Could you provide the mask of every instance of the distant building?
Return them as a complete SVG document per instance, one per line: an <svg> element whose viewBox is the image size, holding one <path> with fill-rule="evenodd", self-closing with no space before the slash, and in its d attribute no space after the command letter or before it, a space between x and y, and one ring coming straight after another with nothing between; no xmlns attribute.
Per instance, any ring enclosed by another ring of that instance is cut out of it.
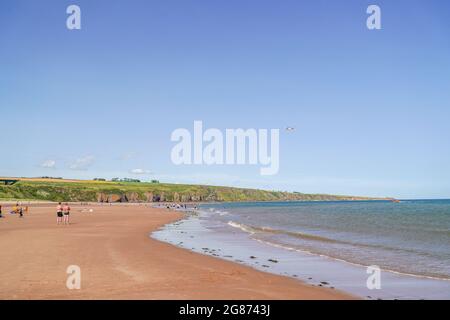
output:
<svg viewBox="0 0 450 320"><path fill-rule="evenodd" d="M138 179L128 178L114 178L110 180L113 182L128 182L139 183L142 181Z"/></svg>
<svg viewBox="0 0 450 320"><path fill-rule="evenodd" d="M129 178L126 178L122 179L122 182L132 182L138 183L142 182L138 179Z"/></svg>

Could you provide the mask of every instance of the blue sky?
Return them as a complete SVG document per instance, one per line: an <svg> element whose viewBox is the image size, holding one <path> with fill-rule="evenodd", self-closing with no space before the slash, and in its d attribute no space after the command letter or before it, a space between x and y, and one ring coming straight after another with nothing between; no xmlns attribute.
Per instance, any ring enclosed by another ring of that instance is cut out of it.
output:
<svg viewBox="0 0 450 320"><path fill-rule="evenodd" d="M0 2L0 93L1 139L0 176L61 176L69 178L118 177L154 178L169 182L202 183L293 191L417 198L450 198L450 3L446 1L381 1L345 0L335 1L261 0L93 1L71 0L38 1L6 0ZM281 131L280 170L276 176L259 176L259 166L175 166L170 159L171 148L170 133L177 128L192 128L194 120L202 120L206 128L275 128L296 127L295 132ZM379 4L382 14L382 30L371 31L366 28L366 9L369 4ZM82 13L82 29L71 31L66 28L66 7L71 4L79 5ZM143 174L131 173L140 168Z"/></svg>

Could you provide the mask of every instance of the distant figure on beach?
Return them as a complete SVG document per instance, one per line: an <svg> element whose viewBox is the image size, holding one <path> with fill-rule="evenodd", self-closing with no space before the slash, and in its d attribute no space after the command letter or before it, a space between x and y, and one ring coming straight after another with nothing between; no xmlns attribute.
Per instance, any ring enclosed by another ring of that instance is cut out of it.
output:
<svg viewBox="0 0 450 320"><path fill-rule="evenodd" d="M69 217L71 208L70 207L68 204L69 203L66 203L63 208L64 220L64 224L69 224Z"/></svg>
<svg viewBox="0 0 450 320"><path fill-rule="evenodd" d="M0 204L0 218L4 217L2 215L2 207Z"/></svg>
<svg viewBox="0 0 450 320"><path fill-rule="evenodd" d="M62 224L63 213L63 209L60 201L59 204L57 206L57 224L58 226L61 222Z"/></svg>
<svg viewBox="0 0 450 320"><path fill-rule="evenodd" d="M19 216L21 219L23 216L23 208L20 206L18 210Z"/></svg>
<svg viewBox="0 0 450 320"><path fill-rule="evenodd" d="M18 212L18 206L16 203L16 205L12 207L12 211L10 211L10 214L17 214Z"/></svg>

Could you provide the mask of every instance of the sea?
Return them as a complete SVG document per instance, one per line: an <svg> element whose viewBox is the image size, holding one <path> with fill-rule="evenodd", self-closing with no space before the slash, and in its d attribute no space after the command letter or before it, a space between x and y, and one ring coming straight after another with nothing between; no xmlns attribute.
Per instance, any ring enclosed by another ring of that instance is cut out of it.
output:
<svg viewBox="0 0 450 320"><path fill-rule="evenodd" d="M203 204L195 210L187 208L185 219L165 226L150 236L190 250L247 265L257 269L298 279L315 286L321 286L343 291L363 299L450 299L450 200L403 200L398 203L387 201L341 201L222 203Z"/></svg>

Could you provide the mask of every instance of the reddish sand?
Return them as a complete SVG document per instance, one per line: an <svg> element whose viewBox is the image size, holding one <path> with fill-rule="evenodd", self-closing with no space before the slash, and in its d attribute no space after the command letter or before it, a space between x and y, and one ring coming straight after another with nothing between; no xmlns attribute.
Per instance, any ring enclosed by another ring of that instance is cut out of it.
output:
<svg viewBox="0 0 450 320"><path fill-rule="evenodd" d="M0 276L0 299L348 299L352 297L335 290L310 286L294 279L261 272L248 267L216 258L195 253L149 238L149 233L163 225L182 217L180 213L142 206L129 205L105 206L96 205L82 206L72 206L71 226L57 225L54 205L43 207L32 207L23 219L5 212L10 208L3 207L3 213L6 218L0 219L0 259L1 263ZM81 269L81 290L69 290L66 286L67 275L66 270L69 265L78 265ZM82 208L93 208L93 213L82 212Z"/></svg>

